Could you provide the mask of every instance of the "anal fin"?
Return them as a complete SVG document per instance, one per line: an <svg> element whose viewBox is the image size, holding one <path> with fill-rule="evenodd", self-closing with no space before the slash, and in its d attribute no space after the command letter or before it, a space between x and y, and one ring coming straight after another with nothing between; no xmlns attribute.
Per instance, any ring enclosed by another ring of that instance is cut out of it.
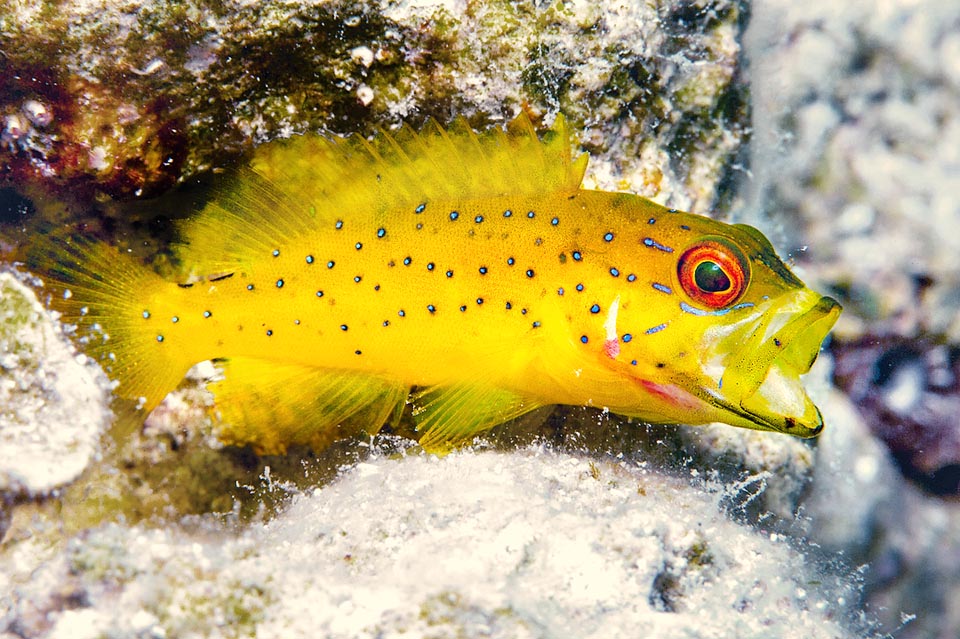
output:
<svg viewBox="0 0 960 639"><path fill-rule="evenodd" d="M484 385L457 385L446 387L433 387L418 393L414 398L413 415L420 433L419 445L429 453L445 454L457 446L467 443L475 436L500 424L523 415L540 407L542 403L522 396L511 391Z"/></svg>
<svg viewBox="0 0 960 639"><path fill-rule="evenodd" d="M214 396L222 424L218 435L224 443L235 445L251 445L258 454L282 454L291 445L305 445L315 450L322 450L335 441L363 433L374 434L389 420L398 421L410 389L399 383L368 375L241 357L221 361L225 379L207 385Z"/></svg>

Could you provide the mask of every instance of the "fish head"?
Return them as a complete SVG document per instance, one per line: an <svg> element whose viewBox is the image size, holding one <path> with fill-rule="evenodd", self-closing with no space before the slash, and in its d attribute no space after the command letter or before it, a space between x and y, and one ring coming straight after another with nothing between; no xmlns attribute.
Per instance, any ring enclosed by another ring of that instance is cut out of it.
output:
<svg viewBox="0 0 960 639"><path fill-rule="evenodd" d="M696 357L687 358L688 371L678 370L693 393L717 411L720 421L743 427L809 437L817 436L823 428L823 418L799 379L810 370L819 353L822 344L842 311L839 303L808 288L790 271L761 232L744 224L724 227L723 233L697 236L679 251L675 279L678 292L684 299L680 303L681 317L693 331Z"/></svg>
<svg viewBox="0 0 960 639"><path fill-rule="evenodd" d="M621 321L639 327L651 326L624 347L642 345L643 351L627 348L618 356L623 370L641 387L646 402L653 394L658 402L656 420L689 423L721 422L741 427L813 438L823 429L823 417L802 386L801 377L811 369L823 342L842 311L839 303L810 289L790 271L761 232L746 225L730 225L698 216L678 213L658 223L657 251L645 253L645 263L653 265L654 287L659 295L646 292L644 300L623 297ZM638 417L651 417L636 410ZM641 239L649 248L650 238Z"/></svg>

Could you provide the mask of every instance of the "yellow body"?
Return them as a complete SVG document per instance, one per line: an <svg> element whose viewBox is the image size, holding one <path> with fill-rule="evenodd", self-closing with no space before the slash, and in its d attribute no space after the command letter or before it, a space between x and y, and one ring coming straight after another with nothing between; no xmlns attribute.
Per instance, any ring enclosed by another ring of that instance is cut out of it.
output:
<svg viewBox="0 0 960 639"><path fill-rule="evenodd" d="M120 396L139 397L152 409L196 361L226 357L225 380L213 389L233 428L224 438L275 453L291 443L325 444L350 420L374 429L400 408L412 387L424 389L412 399L424 447L442 451L502 421L547 404L593 405L651 421L693 423L722 422L812 436L823 423L795 379L809 367L840 307L808 290L786 269L758 231L666 209L636 195L580 190L585 157L573 161L562 122L541 142L522 117L507 130L477 136L464 127L382 135L373 142L310 137L269 145L192 224L183 256L201 278L191 284L168 282L103 248L86 246L75 250L80 263L63 276L77 320L99 325L111 338L93 341L92 349L111 358ZM677 268L683 250L706 236L735 243L749 264L745 292L726 308L705 308L686 295Z"/></svg>

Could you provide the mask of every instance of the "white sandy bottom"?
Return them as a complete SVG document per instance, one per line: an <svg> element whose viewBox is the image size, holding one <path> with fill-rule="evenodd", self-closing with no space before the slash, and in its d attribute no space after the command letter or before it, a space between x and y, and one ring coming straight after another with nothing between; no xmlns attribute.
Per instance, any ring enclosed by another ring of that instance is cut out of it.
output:
<svg viewBox="0 0 960 639"><path fill-rule="evenodd" d="M181 530L105 527L92 531L72 545L63 564L80 577L90 606L61 613L47 637L217 636L300 637L764 637L848 637L834 619L841 607L825 595L811 563L780 539L731 522L718 508L720 494L628 465L604 464L535 449L511 454L463 453L440 459L425 456L376 460L353 467L333 484L299 497L275 520L245 529L242 533L189 534Z"/></svg>

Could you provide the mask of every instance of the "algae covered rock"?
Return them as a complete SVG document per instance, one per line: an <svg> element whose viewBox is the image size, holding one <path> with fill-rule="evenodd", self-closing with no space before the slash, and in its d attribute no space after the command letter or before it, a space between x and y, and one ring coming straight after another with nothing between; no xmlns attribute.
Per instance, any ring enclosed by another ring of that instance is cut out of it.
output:
<svg viewBox="0 0 960 639"><path fill-rule="evenodd" d="M0 171L21 193L59 197L81 206L105 195L123 199L156 195L199 173L230 164L256 143L305 131L364 134L405 120L419 126L429 115L444 123L464 114L476 126L503 121L523 108L538 116L564 111L590 151L618 158L609 170L623 177L619 185L702 212L731 197L727 183L738 174L739 148L747 132L746 92L737 55L746 17L739 2L651 3L586 2L520 3L491 0L459 7L451 3L398 1L262 2L196 0L180 3L71 1L8 4L0 8L3 54L0 58Z"/></svg>

